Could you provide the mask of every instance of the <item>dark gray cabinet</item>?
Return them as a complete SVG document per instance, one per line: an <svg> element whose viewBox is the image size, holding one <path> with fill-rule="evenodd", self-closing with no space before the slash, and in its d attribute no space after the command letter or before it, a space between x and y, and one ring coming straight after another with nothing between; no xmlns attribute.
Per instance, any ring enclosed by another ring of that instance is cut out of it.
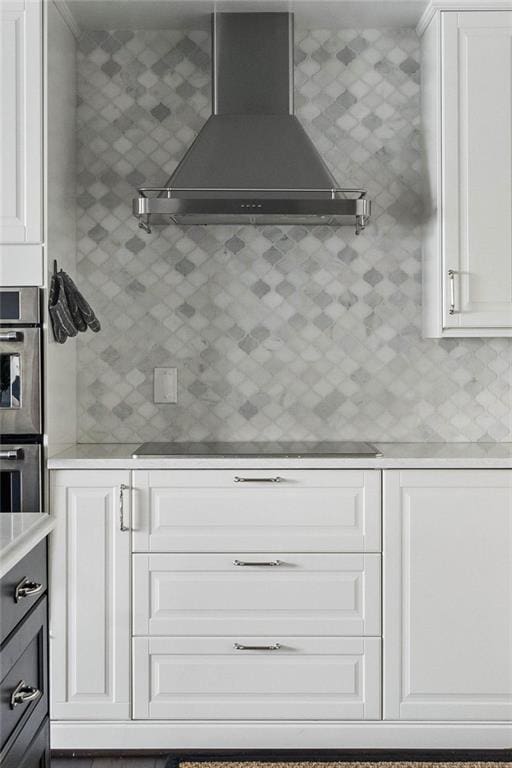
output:
<svg viewBox="0 0 512 768"><path fill-rule="evenodd" d="M2 642L0 647L0 768L46 768L49 764L48 675L47 582L46 540L36 547L0 580L0 611L2 622Z"/></svg>

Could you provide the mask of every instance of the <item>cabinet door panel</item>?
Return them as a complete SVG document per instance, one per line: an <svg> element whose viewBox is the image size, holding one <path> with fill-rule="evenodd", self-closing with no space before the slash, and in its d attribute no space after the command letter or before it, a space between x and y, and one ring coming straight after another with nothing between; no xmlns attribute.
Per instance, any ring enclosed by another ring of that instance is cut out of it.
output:
<svg viewBox="0 0 512 768"><path fill-rule="evenodd" d="M0 150L0 243L38 243L42 241L42 107L42 3L37 0L2 0L0 11L1 43L0 48L2 77L0 89L1 101Z"/></svg>
<svg viewBox="0 0 512 768"><path fill-rule="evenodd" d="M444 325L448 328L512 328L512 12L447 12L442 15L443 45L444 188L443 193L444 228L444 274L445 302ZM455 313L449 313L452 286L455 293ZM448 273L450 269L455 273L451 287Z"/></svg>
<svg viewBox="0 0 512 768"><path fill-rule="evenodd" d="M57 719L74 718L93 719L129 717L129 596L130 590L129 531L120 531L120 484L129 485L130 473L125 471L61 471L53 474L53 504L58 524L51 538L51 598L52 698L52 716ZM129 520L128 496L125 492L125 522Z"/></svg>
<svg viewBox="0 0 512 768"><path fill-rule="evenodd" d="M512 471L425 470L421 471L386 471L384 477L384 715L388 719L451 720L506 720L512 717L512 491Z"/></svg>

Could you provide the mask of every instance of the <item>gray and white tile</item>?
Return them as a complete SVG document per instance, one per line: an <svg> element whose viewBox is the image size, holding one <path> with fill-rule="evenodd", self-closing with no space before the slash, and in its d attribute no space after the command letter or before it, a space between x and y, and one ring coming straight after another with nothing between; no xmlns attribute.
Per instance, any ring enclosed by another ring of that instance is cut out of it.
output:
<svg viewBox="0 0 512 768"><path fill-rule="evenodd" d="M413 31L402 28L296 32L296 112L340 183L367 188L373 204L372 225L358 238L351 228L310 227L167 227L145 236L130 213L136 185L164 183L210 113L209 37L202 31L87 32L81 39L78 57L79 84L78 265L80 284L102 321L103 331L79 338L79 434L81 442L139 442L145 440L365 439L380 441L512 441L512 341L507 339L423 340L421 334L421 263L422 171L419 90L419 40ZM153 405L153 367L178 367L179 404Z"/></svg>

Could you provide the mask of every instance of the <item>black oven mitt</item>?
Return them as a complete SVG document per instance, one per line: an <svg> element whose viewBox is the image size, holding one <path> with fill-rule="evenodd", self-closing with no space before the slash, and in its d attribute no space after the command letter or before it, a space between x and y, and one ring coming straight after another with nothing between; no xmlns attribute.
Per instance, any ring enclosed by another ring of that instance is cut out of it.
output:
<svg viewBox="0 0 512 768"><path fill-rule="evenodd" d="M54 337L59 344L63 344L68 337L73 337L77 335L78 331L75 325L69 308L64 286L64 281L61 272L52 274L49 293L48 306Z"/></svg>
<svg viewBox="0 0 512 768"><path fill-rule="evenodd" d="M59 271L63 279L65 292L69 309L75 326L79 332L85 332L88 326L93 332L97 332L101 330L101 325L94 312L88 303L77 288L74 282L68 274L62 270Z"/></svg>
<svg viewBox="0 0 512 768"><path fill-rule="evenodd" d="M49 311L55 340L62 345L67 338L76 336L78 332L85 332L88 327L94 332L101 330L101 325L94 312L77 288L74 282L65 271L61 270L52 275L49 294Z"/></svg>

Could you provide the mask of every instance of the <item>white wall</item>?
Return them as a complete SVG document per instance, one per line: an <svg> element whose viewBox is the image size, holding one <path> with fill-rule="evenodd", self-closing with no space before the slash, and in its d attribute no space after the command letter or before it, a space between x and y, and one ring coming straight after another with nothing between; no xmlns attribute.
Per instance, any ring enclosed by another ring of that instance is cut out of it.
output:
<svg viewBox="0 0 512 768"><path fill-rule="evenodd" d="M46 4L46 76L45 91L46 101L45 120L46 142L46 243L47 292L50 282L54 259L73 277L76 272L76 172L75 147L76 141L75 126L76 104L76 42L73 34L58 9L58 1L50 0ZM76 383L77 377L76 354L76 339L68 339L63 346L54 341L52 331L48 327L46 335L46 430L48 437L48 456L76 442Z"/></svg>

